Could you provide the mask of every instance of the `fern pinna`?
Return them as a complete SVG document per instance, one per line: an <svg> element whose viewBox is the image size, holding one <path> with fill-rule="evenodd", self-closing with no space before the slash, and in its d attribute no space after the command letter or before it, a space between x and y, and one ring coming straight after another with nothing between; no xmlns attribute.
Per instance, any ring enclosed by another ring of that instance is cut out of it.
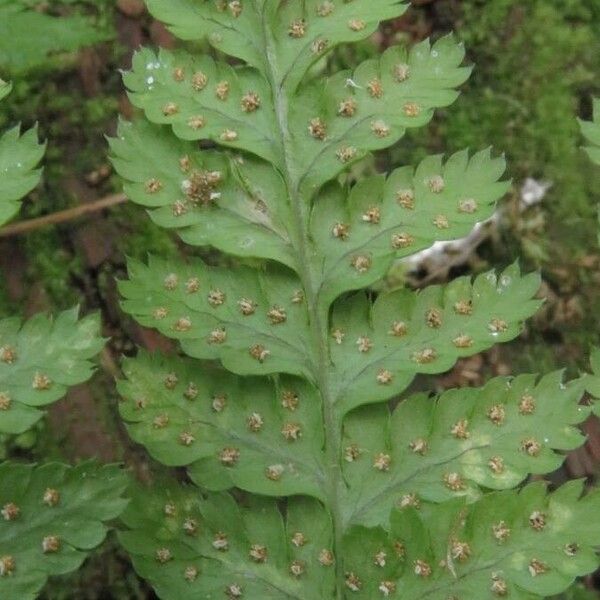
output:
<svg viewBox="0 0 600 600"><path fill-rule="evenodd" d="M152 255L146 263L130 262L130 279L121 283L124 309L139 321L178 341L187 357L142 354L124 363L121 412L133 437L164 465L186 467L191 483L160 479L151 489L140 487L125 513L121 539L139 574L149 580L161 598L327 599L392 597L411 599L533 598L559 593L598 564L592 547L600 540L592 515L600 509L599 494L582 495L582 482L571 483L550 494L540 482L514 490L532 473L546 473L561 465L563 452L584 441L576 427L590 412L580 404L582 381L563 384L560 374L496 378L480 389L455 389L434 398L426 394L401 396L416 375L446 372L457 360L514 338L537 307L538 276L521 274L516 266L416 292L402 288L375 293L363 291L383 278L393 261L441 241L462 236L490 215L509 185L502 178L505 162L486 151L425 158L419 165L354 181L350 169L370 153L394 145L408 129L427 124L436 108L449 106L469 74L462 47L452 37L389 50L351 71L325 76L325 56L337 45L361 40L373 33L381 21L400 16L408 6L397 0L148 0L149 10L183 40L206 40L215 50L212 54L142 49L124 79L133 103L147 118L120 125L118 137L111 141L114 162L131 200L146 207L157 225L175 230L186 244L220 250L219 259L169 261Z"/></svg>

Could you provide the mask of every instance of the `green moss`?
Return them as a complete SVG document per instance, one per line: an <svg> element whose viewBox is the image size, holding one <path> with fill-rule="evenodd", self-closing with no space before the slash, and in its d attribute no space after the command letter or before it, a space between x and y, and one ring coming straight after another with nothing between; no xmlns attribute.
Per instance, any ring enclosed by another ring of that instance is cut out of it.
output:
<svg viewBox="0 0 600 600"><path fill-rule="evenodd" d="M80 302L80 293L74 285L74 277L80 275L83 269L81 258L62 248L59 234L57 230L49 228L28 235L23 239L28 257L32 258L29 268L28 278L31 282L42 281L53 306L57 309L66 309Z"/></svg>
<svg viewBox="0 0 600 600"><path fill-rule="evenodd" d="M464 42L476 68L460 102L434 123L430 145L442 144L449 151L464 147L479 148L491 142L497 149L506 152L511 176L519 183L526 177L550 180L553 184L541 209L546 215L546 226L536 241L544 246L545 253L552 261L556 257L575 256L582 250L588 250L596 238L595 208L600 198L600 177L579 149L580 139L577 123L573 118L586 98L600 89L596 74L600 42L597 15L598 10L585 0L571 0L559 3L536 0L526 3L515 0L502 0L492 3L469 0L461 4L463 13L457 25L457 34ZM547 241L540 240L543 233Z"/></svg>
<svg viewBox="0 0 600 600"><path fill-rule="evenodd" d="M155 253L161 256L170 257L178 256L179 252L175 236L153 224L150 218L132 204L126 204L114 218L119 230L123 232L118 242L121 253L126 256L139 260L145 260L149 252Z"/></svg>

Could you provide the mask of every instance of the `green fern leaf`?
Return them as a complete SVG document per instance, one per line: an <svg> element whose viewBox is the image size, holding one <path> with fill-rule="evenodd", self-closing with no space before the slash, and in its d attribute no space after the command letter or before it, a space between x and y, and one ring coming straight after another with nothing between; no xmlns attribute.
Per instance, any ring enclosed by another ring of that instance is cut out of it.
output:
<svg viewBox="0 0 600 600"><path fill-rule="evenodd" d="M54 321L39 313L23 324L18 318L0 320L0 433L18 434L27 430L43 416L42 408L64 396L69 386L81 383L90 377L93 369L90 359L100 351L104 342L99 336L99 319L97 315L86 317L78 321L78 309L62 312Z"/></svg>
<svg viewBox="0 0 600 600"><path fill-rule="evenodd" d="M35 10L28 1L21 0L0 0L0 68L11 73L21 72L43 64L57 53L74 51L83 46L90 45L109 39L111 35L109 31L90 23L88 19L77 15L56 17Z"/></svg>
<svg viewBox="0 0 600 600"><path fill-rule="evenodd" d="M152 257L148 266L129 261L130 280L121 282L120 290L125 299L122 307L143 325L157 328L163 334L181 340L186 354L198 358L220 358L227 370L241 374L265 374L283 372L311 377L314 367L310 362L306 329L307 318L305 302L299 292L301 283L289 272L274 268L262 273L250 268L233 269L209 267L199 260L192 261L188 264L165 261Z"/></svg>
<svg viewBox="0 0 600 600"><path fill-rule="evenodd" d="M330 597L334 587L334 572L329 554L332 546L331 525L328 515L315 500L299 497L290 500L284 518L280 513L275 502L255 496L250 498L246 506L241 507L227 494L202 496L198 489L171 484L158 484L151 489L138 489L123 516L123 520L129 529L120 533L120 541L131 556L136 570L152 584L161 598L168 600L178 600L185 597L204 598L246 598L311 600ZM327 564L319 564L319 557Z"/></svg>
<svg viewBox="0 0 600 600"><path fill-rule="evenodd" d="M148 119L155 123L170 124L178 137L188 140L209 139L220 145L249 152L265 159L282 171L293 156L298 192L309 196L321 185L370 151L390 146L402 136L407 127L421 126L429 121L435 108L449 105L458 97L453 88L465 81L471 69L459 67L465 51L447 36L431 47L428 41L416 46L409 55L395 47L385 52L378 63L371 61L360 66L350 79L344 72L334 77L324 86L320 82L308 86L298 94L297 103L303 108L289 117L290 149L285 153L281 153L281 132L267 80L253 69L243 68L236 69L205 56L196 58L191 55L162 50L157 56L146 48L135 55L132 71L124 76L133 103L144 110ZM399 65L408 71L400 80L396 71ZM373 85L381 86L381 91L370 91Z"/></svg>
<svg viewBox="0 0 600 600"><path fill-rule="evenodd" d="M371 309L365 296L361 294L336 306L332 317L331 354L337 386L332 388L332 400L337 404L340 415L360 404L379 401L404 390L416 373L437 373L449 369L457 358L478 352L496 343L513 339L520 331L520 323L537 309L539 302L531 299L540 284L536 275L521 278L516 267L510 267L497 281L493 272L480 276L472 285L468 278L460 278L445 287L432 287L419 294L403 290L381 295ZM189 265L164 262L154 257L148 266L130 262L130 280L121 282L120 291L126 297L122 307L144 325L156 328L167 336L180 339L186 354L199 358L220 358L227 370L241 374L265 374L281 372L304 376L314 380L318 375L319 364L311 359L310 341L306 336L307 313L302 296L298 296L299 282L285 273L268 272L261 277L254 270L210 268L198 261Z"/></svg>
<svg viewBox="0 0 600 600"><path fill-rule="evenodd" d="M0 79L0 100L4 99L11 92L12 88L12 84L9 82L4 81Z"/></svg>
<svg viewBox="0 0 600 600"><path fill-rule="evenodd" d="M37 128L33 128L21 135L19 127L15 127L0 136L0 224L4 223L14 216L19 209L20 205L19 201L37 186L41 177L41 169L35 169L44 154L45 145L38 142Z"/></svg>
<svg viewBox="0 0 600 600"><path fill-rule="evenodd" d="M279 496L300 493L324 497L325 477L322 461L322 425L319 401L314 389L301 380L281 376L276 386L264 379L238 379L216 369L198 369L194 361L141 354L135 359L127 360L123 367L128 380L119 383L119 390L125 401L119 407L133 440L145 445L157 460L171 466L190 465L189 472L196 482L211 490L228 489L235 486L255 493Z"/></svg>
<svg viewBox="0 0 600 600"><path fill-rule="evenodd" d="M591 145L585 148L591 160L600 166L600 99L595 99L593 103L593 121L589 122L580 120L580 126L583 134L587 140Z"/></svg>
<svg viewBox="0 0 600 600"><path fill-rule="evenodd" d="M463 237L468 234L476 223L487 219L492 215L495 202L508 190L508 183L497 181L504 171L504 159L491 159L488 149L469 158L467 151L455 154L443 165L441 156L430 157L422 161L415 171L410 168L401 168L392 172L387 179L382 176L366 178L357 183L346 198L340 186L332 185L316 204L313 211L311 229L320 255L324 256L319 294L322 302L327 305L343 291L365 287L385 276L394 257L408 256L438 241ZM365 268L357 268L357 259L364 257Z"/></svg>
<svg viewBox="0 0 600 600"><path fill-rule="evenodd" d="M365 529L356 529L348 536L347 543L354 548L345 566L347 572L352 573L362 586L352 597L369 599L394 594L382 592L387 588L393 590L396 596L409 600L428 598L442 599L449 598L508 597L528 600L560 593L567 589L574 579L592 570L597 563L594 550L598 538L589 526L600 506L600 495L595 491L580 499L584 483L573 480L552 494L547 494L543 483L531 484L519 492L507 491L488 494L474 504L455 502L425 505L419 511L411 507L393 512L391 519L391 535L387 545L379 546L385 554L385 570L377 565L377 537L384 538L379 529L370 534L365 545Z"/></svg>
<svg viewBox="0 0 600 600"><path fill-rule="evenodd" d="M497 182L504 169L503 159L490 159L488 150L469 158L466 152L456 154L442 166L441 157L432 157L422 162L414 174L410 168L397 169L387 180L376 178L365 179L352 189L346 204L342 190L335 186L321 198L312 215L312 233L319 251L328 258L323 267L321 295L325 303L346 289L368 285L386 273L393 256L405 256L431 244L436 240L462 237L479 221L485 220L492 214L494 201L504 194L508 184ZM291 217L288 209L277 200L285 194L284 183L277 174L261 163L248 158L236 160L197 150L192 144L177 140L164 130L142 123L134 125L122 123L119 130L120 138L111 140L113 162L119 173L130 181L124 190L132 200L150 208L153 220L162 227L177 228L184 241L196 245L211 245L233 254L273 259L299 270L293 254L291 234L286 225ZM352 268L352 259L361 254L367 256L376 267L361 273ZM218 184L201 186L208 173L218 178ZM330 223L329 232L322 223Z"/></svg>
<svg viewBox="0 0 600 600"><path fill-rule="evenodd" d="M385 149L397 142L408 128L421 127L430 121L436 108L449 106L459 96L454 88L465 82L472 69L460 66L464 57L464 48L449 35L431 45L428 39L419 43L408 52L403 48L394 46L385 51L378 60L365 61L352 73L339 72L326 82L316 81L305 88L294 101L298 108L289 114L291 142L289 161L293 156L294 170L298 178L297 188L302 195L310 196L323 184L332 179L348 166L365 157L369 151Z"/></svg>
<svg viewBox="0 0 600 600"><path fill-rule="evenodd" d="M402 402L391 413L387 406L367 407L353 412L345 419L345 454L344 477L350 488L343 521L370 526L387 526L392 507L418 505L423 501L442 502L464 495L470 502L479 497L482 489L508 489L516 486L531 473L540 474L556 471L565 458L555 451L573 450L586 440L575 426L587 418L590 409L578 404L581 394L580 381L564 386L560 372L539 379L532 375L493 379L482 388L449 390L434 400L421 393Z"/></svg>
<svg viewBox="0 0 600 600"><path fill-rule="evenodd" d="M597 562L593 549L597 541L587 525L600 507L597 491L581 498L582 482L571 482L550 495L543 484L531 484L518 493L513 490L489 494L472 504L455 501L393 510L390 529L355 527L346 535L343 562L345 588L349 598L403 597L411 600L448 597L448 593L467 598L479 597L485 589L492 595L531 599L564 592L576 577L590 571ZM333 584L330 523L319 505L309 500L291 499L284 519L273 503L254 497L244 508L237 505L227 493L202 498L196 489L162 484L151 491L140 488L123 517L128 529L119 538L132 557L137 571L151 582L162 599L170 600L193 594L198 598L225 597L313 599L331 597Z"/></svg>
<svg viewBox="0 0 600 600"><path fill-rule="evenodd" d="M530 473L545 473L557 469L564 458L552 450L569 450L581 445L584 439L576 428L565 427L565 423L576 425L586 418L590 410L577 405L581 392L578 382L563 387L559 372L537 381L535 376L520 376L512 380L499 377L480 389L448 391L435 402L421 394L402 402L391 415L386 406L355 411L345 420L345 460L344 477L350 487L344 517L346 524L385 525L392 507L402 502L443 501L460 496L477 499L481 488L506 489L517 485ZM281 379L277 391L258 379L248 386L253 392L244 394L244 383L217 373L200 373L184 361L143 355L124 364L128 380L120 384L120 392L126 401L119 407L134 440L145 445L161 463L174 466L191 465L190 474L200 485L215 490L236 486L255 493L284 496L300 492L322 499L326 488L320 453L322 438L314 433L322 430L315 393L297 380ZM454 485L447 477L453 473L458 479ZM282 471L269 470L278 465Z"/></svg>
<svg viewBox="0 0 600 600"><path fill-rule="evenodd" d="M122 498L128 480L118 467L85 463L73 468L53 463L40 466L4 463L0 467L0 503L3 522L0 531L0 596L5 600L34 600L49 577L65 574L75 570L81 565L89 552L103 541L107 530L106 522L116 518L128 502Z"/></svg>
<svg viewBox="0 0 600 600"><path fill-rule="evenodd" d="M192 143L179 140L164 129L144 122L138 122L134 125L122 122L119 127L119 138L110 140L115 168L128 182L123 189L131 200L149 208L152 219L161 227L176 228L184 241L197 246L211 245L225 252L244 257L256 257L276 260L294 269L298 269L287 226L291 218L287 206L279 201L286 193L282 179L271 167L250 157L225 157L216 153L201 151Z"/></svg>
<svg viewBox="0 0 600 600"><path fill-rule="evenodd" d="M265 80L253 69L235 69L225 63L217 63L208 56L195 57L185 53L176 53L163 50L157 55L144 48L134 56L132 71L124 76L133 104L143 109L151 122L171 124L176 135L184 140L210 139L233 148L246 150L276 164L279 160L276 143L275 117Z"/></svg>
<svg viewBox="0 0 600 600"><path fill-rule="evenodd" d="M535 313L541 302L532 298L539 288L539 277L535 275L521 276L515 264L498 277L492 272L480 275L472 283L469 277L461 277L444 286L431 286L419 292L402 289L388 293L380 294L372 306L362 292L335 305L331 321L330 348L335 382L331 396L338 413L344 414L356 406L385 399L404 390L417 373L439 373L448 370L458 358L468 356L486 349L497 343L509 341L520 333L522 321Z"/></svg>

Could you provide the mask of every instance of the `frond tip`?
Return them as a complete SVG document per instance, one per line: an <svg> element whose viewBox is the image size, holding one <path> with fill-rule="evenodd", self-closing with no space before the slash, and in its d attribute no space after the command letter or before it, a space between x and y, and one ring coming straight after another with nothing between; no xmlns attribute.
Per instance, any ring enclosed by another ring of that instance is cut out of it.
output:
<svg viewBox="0 0 600 600"><path fill-rule="evenodd" d="M382 21L401 16L409 6L401 0L379 0L375 3L364 0L355 0L351 3L341 0L309 0L305 2L283 2L279 0L210 0L206 1L186 0L147 0L148 9L159 19L165 22L176 36L186 40L207 40L212 46L228 55L241 59L264 74L275 70L279 75L277 83L292 91L312 65L339 44L356 42L370 36ZM273 49L268 53L264 50L267 43Z"/></svg>

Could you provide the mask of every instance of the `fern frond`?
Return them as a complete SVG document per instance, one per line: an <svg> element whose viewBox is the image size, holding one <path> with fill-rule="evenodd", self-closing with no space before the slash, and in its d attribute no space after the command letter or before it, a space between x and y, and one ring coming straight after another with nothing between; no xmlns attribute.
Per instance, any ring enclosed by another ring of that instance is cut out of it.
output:
<svg viewBox="0 0 600 600"><path fill-rule="evenodd" d="M582 392L579 380L563 386L559 372L538 380L534 375L494 379L481 389L450 390L435 400L421 394L405 400L392 412L385 406L354 411L345 419L344 452L344 477L349 487L343 509L345 526L357 524L386 526L392 508L402 503L441 502L463 495L472 501L481 495L481 489L507 489L518 485L529 473L540 474L556 470L565 458L555 452L576 449L585 439L574 426L586 419L590 409L577 405ZM294 378L282 378L276 387L258 379L247 381L225 376L224 372L195 372L192 362L142 355L124 364L127 381L120 384L120 392L126 401L119 407L134 440L145 445L161 463L174 466L187 465L194 481L208 489L219 490L235 486L254 493L283 496L300 492L323 500L326 488L321 449L323 441L319 402L314 390Z"/></svg>
<svg viewBox="0 0 600 600"><path fill-rule="evenodd" d="M144 110L147 117L151 122L171 125L175 134L183 140L209 139L232 148L245 150L275 164L281 160L277 152L277 133L272 103L266 81L253 69L235 69L225 63L217 62L207 56L196 57L182 52L177 53L161 50L158 55L144 48L133 57L133 70L124 76L124 80L130 91L130 97L134 105Z"/></svg>
<svg viewBox="0 0 600 600"><path fill-rule="evenodd" d="M89 462L73 467L52 463L41 466L36 466L5 462L0 465L0 502L3 523L0 529L0 596L5 600L34 600L49 577L68 573L77 569L90 551L104 540L107 530L106 522L118 517L128 502L122 496L128 483L124 473L116 466L101 466Z"/></svg>
<svg viewBox="0 0 600 600"><path fill-rule="evenodd" d="M224 252L243 257L271 258L298 271L288 226L291 218L289 206L279 200L286 195L284 183L280 175L268 165L249 156L224 156L218 153L199 150L195 144L178 139L166 130L139 120L135 124L120 122L118 137L110 140L114 167L127 182L124 189L130 200L148 208L153 221L162 227L176 229L186 243L198 246L210 245Z"/></svg>
<svg viewBox="0 0 600 600"><path fill-rule="evenodd" d="M348 598L400 597L415 600L426 598L445 599L450 594L466 598L506 596L531 600L563 592L577 577L594 569L597 539L588 526L600 508L600 497L596 491L582 497L582 481L573 481L549 495L542 483L528 485L519 492L511 490L488 494L471 504L459 500L393 510L390 529L355 527L345 536L346 551L342 559L331 554L331 525L326 514L315 501L296 498L290 500L284 517L272 501L253 497L242 507L227 494L202 496L197 489L174 484L157 486L153 490L139 489L123 518L129 529L120 534L121 541L132 557L137 571L151 582L162 599L173 600L193 594L197 597L261 598L309 600L332 597L334 563L343 560L344 586Z"/></svg>
<svg viewBox="0 0 600 600"><path fill-rule="evenodd" d="M330 348L334 381L332 396L337 412L343 414L357 406L383 400L403 391L417 373L439 373L450 369L457 359L477 353L497 343L509 341L520 333L522 321L535 313L541 302L533 298L539 287L539 278L536 274L521 276L517 265L507 268L498 278L493 272L480 275L472 281L469 277L461 277L444 286L431 286L419 292L402 289L380 294L372 305L362 293L335 303L331 320Z"/></svg>
<svg viewBox="0 0 600 600"><path fill-rule="evenodd" d="M71 52L81 47L94 44L111 38L111 33L104 28L90 23L88 19L78 15L55 17L44 13L32 6L33 3L25 0L0 0L0 67L12 74L22 72L43 64L56 54L62 52Z"/></svg>
<svg viewBox="0 0 600 600"><path fill-rule="evenodd" d="M394 597L382 592L389 586L397 596L411 600L426 598L443 599L453 595L458 598L501 597L532 599L551 596L566 590L576 577L593 569L596 562L594 550L597 540L587 525L599 507L600 497L596 491L582 497L583 481L572 481L548 495L544 483L530 484L519 492L510 490L486 495L471 505L460 501L424 505L419 511L411 507L394 511L391 518L391 534L386 545L381 530L356 529L348 536L348 545L354 549L345 567L361 584L360 590L351 597L359 598ZM379 568L377 554L380 550L385 554L384 568ZM392 582L393 586L386 585L384 576Z"/></svg>
<svg viewBox="0 0 600 600"><path fill-rule="evenodd" d="M199 598L246 598L311 600L330 597L334 589L331 524L328 514L316 500L300 497L290 498L285 516L280 513L275 501L252 495L245 506L238 505L229 494L202 495L197 488L162 482L150 489L139 488L123 516L123 521L129 529L120 533L120 541L132 557L136 571L149 580L162 599L174 600L192 596ZM319 566L319 555L327 564Z"/></svg>
<svg viewBox="0 0 600 600"><path fill-rule="evenodd" d="M496 200L506 192L508 183L497 181L504 170L504 160L491 158L488 150L469 157L466 151L456 154L443 164L440 155L421 162L415 172L410 168L397 169L386 179L382 177L367 178L356 185L347 196L341 187L333 185L320 196L311 216L311 232L317 251L324 256L320 287L321 302L327 304L343 291L368 285L386 273L392 259L414 253L438 240L462 237L477 223L490 217ZM291 217L290 207L279 201L286 193L283 180L275 171L249 157L231 158L197 149L190 143L178 140L163 129L139 122L134 125L121 122L118 138L111 140L114 166L129 182L124 189L132 200L151 209L152 220L163 227L176 228L185 242L197 245L210 245L235 255L273 259L299 271L293 249L293 234L288 227ZM351 262L358 256L365 256L372 266L359 272Z"/></svg>
<svg viewBox="0 0 600 600"><path fill-rule="evenodd" d="M265 374L281 372L311 377L315 367L311 360L310 344L306 330L308 316L300 281L288 271L272 268L263 273L251 268L209 267L199 260L194 260L187 264L175 261L169 262L152 256L147 266L130 260L129 267L130 280L120 282L119 289L124 297L123 308L142 324L156 328L167 336L181 340L183 348L188 355L203 359L219 358L227 369L237 374Z"/></svg>
<svg viewBox="0 0 600 600"><path fill-rule="evenodd" d="M579 576L590 570L597 561L593 548L597 543L597 538L586 525L597 510L600 497L595 491L582 498L583 481L572 481L553 493L547 495L544 483L531 484L519 492L509 491L487 495L471 507L452 509L452 504L433 505L430 515L424 514L421 522L427 522L431 541L429 548L435 558L445 556L449 568L438 578L435 573L429 582L421 583L416 576L406 579L405 593L407 598L419 598L436 589L441 584L447 590L468 596L482 589L497 590L503 588L502 581L516 597L538 596L545 597L562 592ZM391 525L393 534L400 536L409 531L406 527L413 511ZM467 548L457 546L456 541L469 544L475 560L461 559ZM418 552L427 548L427 541L407 556L409 561Z"/></svg>
<svg viewBox="0 0 600 600"><path fill-rule="evenodd" d="M427 40L413 48L409 54L396 46L387 50L378 61L369 61L358 67L354 74L339 73L325 84L318 82L308 85L299 92L296 100L300 109L290 114L288 123L289 149L282 153L280 126L268 79L252 68L234 68L205 56L200 57L162 50L158 55L146 49L137 53L133 61L133 70L124 76L133 104L143 109L150 122L170 125L177 136L185 140L208 139L222 146L245 151L263 158L281 170L287 168L285 162L293 156L298 192L311 196L317 188L372 150L382 149L395 143L409 127L422 126L429 121L435 108L447 106L457 98L454 88L468 77L471 69L459 67L465 52L450 36L438 41L432 48ZM400 77L397 72L400 67L407 71Z"/></svg>
<svg viewBox="0 0 600 600"><path fill-rule="evenodd" d="M585 420L591 411L588 407L580 406L581 384L579 380L563 385L560 371L539 379L534 375L521 375L514 378L494 378L481 388L448 390L435 399L420 393L403 401L391 412L387 406L365 407L350 414L345 421L345 446L344 477L350 489L345 505L344 522L386 527L392 508L399 506L419 506L423 501L442 502L461 496L472 502L488 489L500 490L515 487L530 474L541 474L555 471L564 461L563 452L580 446L586 440L575 426Z"/></svg>
<svg viewBox="0 0 600 600"><path fill-rule="evenodd" d="M45 151L45 145L38 142L37 128L31 129L22 134L18 125L0 136L0 225L6 222L16 214L20 206L20 200L37 186L41 177L41 169L36 168Z"/></svg>
<svg viewBox="0 0 600 600"><path fill-rule="evenodd" d="M314 388L302 380L290 377L280 377L276 385L263 378L236 378L221 370L208 367L202 369L193 361L141 354L135 359L127 360L123 366L127 380L119 383L119 391L125 400L119 408L133 439L147 447L151 454L163 464L174 466L190 466L189 473L195 481L210 490L224 490L235 486L255 493L279 496L301 493L323 498L326 476L322 458L323 434L320 401Z"/></svg>
<svg viewBox="0 0 600 600"><path fill-rule="evenodd" d="M455 154L444 163L441 156L431 156L422 161L415 170L409 167L398 168L387 176L367 177L361 180L347 193L338 185L332 185L322 192L311 216L311 233L318 251L324 258L321 271L319 293L321 302L327 305L344 291L366 287L386 275L393 259L408 256L438 241L463 237L469 233L477 222L486 221L493 213L495 202L505 194L509 184L498 180L504 171L505 163L502 158L492 159L488 149L470 157L466 151ZM364 257L370 267L357 270L357 257Z"/></svg>
<svg viewBox="0 0 600 600"><path fill-rule="evenodd" d="M451 36L447 36L432 44L427 39L408 50L394 45L384 52L378 60L369 60L359 65L353 73L339 72L325 82L317 80L309 84L291 100L298 107L289 114L290 150L298 177L298 189L303 195L310 196L322 185L335 177L350 165L365 157L369 152L384 149L396 143L409 128L421 127L429 122L435 110L452 104L458 96L456 88L468 79L472 69L460 66L464 58L464 48ZM325 127L324 136L320 135L318 123Z"/></svg>
<svg viewBox="0 0 600 600"><path fill-rule="evenodd" d="M457 358L478 352L496 343L510 340L520 332L521 322L535 312L540 302L532 299L540 284L536 275L521 277L514 265L497 278L493 272L479 276L471 285L470 278L460 278L448 285L431 287L420 293L403 290L380 295L372 307L364 294L334 305L329 343L336 386L332 388L332 399L341 414L361 404L379 401L404 390L416 373L437 373L449 369ZM144 325L156 328L167 336L180 339L186 354L199 358L220 358L227 370L241 374L291 373L315 380L319 369L307 333L308 314L299 281L287 273L274 270L261 274L252 269L210 268L198 260L188 264L167 262L153 257L148 267L130 261L130 279L120 283L120 290L126 299L122 307Z"/></svg>
<svg viewBox="0 0 600 600"><path fill-rule="evenodd" d="M451 105L471 69L462 66L465 51L451 36L409 48L393 47L352 71L325 77L318 61L336 44L365 38L381 20L400 15L406 7L400 1L149 0L149 9L183 39L204 40L242 63L182 52L140 50L125 81L133 101L150 123L122 124L112 146L115 164L133 201L148 208L157 225L175 230L187 244L212 247L244 260L219 258L213 267L198 259L130 261L129 279L120 283L124 310L141 323L177 340L190 359L145 355L125 361L121 413L133 438L163 464L185 467L196 487L160 481L152 490L137 490L121 538L139 573L167 600L192 597L331 599L392 597L413 598L474 598L495 593L530 599L564 590L575 576L594 569L592 532L581 525L598 501L595 493L579 501L580 488L569 484L548 497L540 485L512 491L528 477L557 469L564 457L559 453L577 447L584 439L576 428L590 412L578 403L589 378L563 384L560 374L495 379L481 389L449 391L438 397L400 397L417 374L442 373L459 359L515 338L540 304L538 275L521 275L517 266L420 290L361 291L385 277L394 259L410 255L437 241L459 238L488 218L509 184L501 180L505 163L487 151L425 158L420 164L355 182L348 170L369 153L395 145L408 128L426 125L436 108ZM490 533L494 509L515 533L500 546Z"/></svg>
<svg viewBox="0 0 600 600"><path fill-rule="evenodd" d="M39 313L23 324L18 318L0 319L0 433L18 434L27 430L43 416L42 408L64 396L68 387L84 382L91 376L93 369L90 359L100 351L104 343L99 334L99 317L94 315L78 320L78 308L60 313L54 320Z"/></svg>

